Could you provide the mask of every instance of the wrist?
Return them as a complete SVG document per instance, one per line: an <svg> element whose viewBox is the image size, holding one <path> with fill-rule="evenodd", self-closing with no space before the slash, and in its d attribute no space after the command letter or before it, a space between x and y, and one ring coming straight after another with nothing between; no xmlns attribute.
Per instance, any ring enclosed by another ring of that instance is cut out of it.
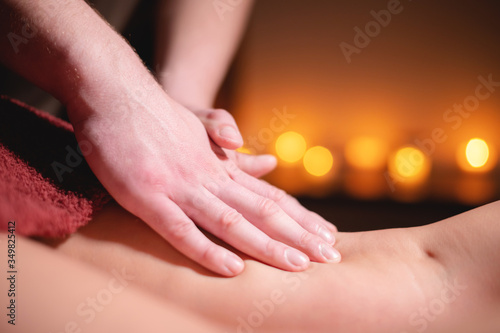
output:
<svg viewBox="0 0 500 333"><path fill-rule="evenodd" d="M213 88L201 81L186 74L182 74L175 71L161 71L157 76L159 83L166 93L173 99L188 109L194 111L212 108L215 98L216 92Z"/></svg>

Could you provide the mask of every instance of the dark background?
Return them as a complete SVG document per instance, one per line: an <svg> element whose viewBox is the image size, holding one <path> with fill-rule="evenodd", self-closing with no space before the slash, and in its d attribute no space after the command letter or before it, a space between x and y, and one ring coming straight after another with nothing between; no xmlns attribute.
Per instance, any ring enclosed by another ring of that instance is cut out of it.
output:
<svg viewBox="0 0 500 333"><path fill-rule="evenodd" d="M500 144L500 91L494 93L457 131L449 132L450 139L433 153L431 175L419 189L419 194L408 196L405 190L390 191L386 186L374 196L355 195L372 184L360 180L356 184L361 191L351 191L348 174L352 171L343 156L344 147L351 138L361 135L379 136L388 143L389 151L410 143L416 139L428 137L433 128L442 126L441 116L444 111L473 92L479 75L493 74L493 78L500 82L500 4L496 1L451 1L411 0L401 1L404 10L390 21L360 54L353 54L351 64L347 63L339 47L341 41L353 44L354 26L362 27L373 18L369 12L387 9L387 1L265 0L257 1L245 36L217 100L217 105L233 113L245 138L258 132L269 123L273 108L287 107L301 119L286 129L303 133L309 145L323 145L331 150L339 167L326 177L314 179L306 175L300 164L290 165L280 162L277 169L265 179L299 197L303 204L336 224L340 230L350 231L421 225L437 221L489 202L499 199L500 180L498 164L486 174L469 174L459 170L454 159L455 147L462 141L474 136L484 137L496 153ZM153 71L152 55L156 1L141 1L122 33L141 56L149 68ZM3 67L0 71L0 93L11 95L43 109L45 105L53 105L54 101L37 105L38 100L29 99L10 78L11 73ZM466 179L476 185L471 195L464 199L468 187L458 186ZM275 153L272 142L261 153ZM380 183L384 170L378 170L374 179Z"/></svg>

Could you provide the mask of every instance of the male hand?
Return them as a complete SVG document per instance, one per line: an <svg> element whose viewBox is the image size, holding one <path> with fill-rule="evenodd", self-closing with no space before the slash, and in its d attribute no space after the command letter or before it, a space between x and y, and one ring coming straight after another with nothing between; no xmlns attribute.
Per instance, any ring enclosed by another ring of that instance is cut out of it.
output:
<svg viewBox="0 0 500 333"><path fill-rule="evenodd" d="M241 251L266 263L285 270L300 271L307 268L310 259L318 262L339 261L341 257L333 247L335 228L319 216L306 210L297 201L276 188L245 173L231 160L223 149L210 142L207 132L195 115L163 94L157 92L145 99L119 93L113 98L120 101L120 107L97 101L91 108L106 108L106 113L80 109L91 107L83 103L75 113L91 115L73 123L78 141L86 140L94 148L86 158L93 171L110 193L123 207L142 219L181 252L193 260L213 271L226 276L235 276L243 270L243 261L232 252L210 241L196 226L201 227Z"/></svg>

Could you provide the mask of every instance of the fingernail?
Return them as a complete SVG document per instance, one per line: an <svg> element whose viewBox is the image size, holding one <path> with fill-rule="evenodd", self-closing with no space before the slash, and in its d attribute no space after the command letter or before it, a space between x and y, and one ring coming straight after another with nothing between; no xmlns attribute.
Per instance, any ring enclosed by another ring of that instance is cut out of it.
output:
<svg viewBox="0 0 500 333"><path fill-rule="evenodd" d="M335 242L335 238L333 234L325 228L321 227L320 228L318 234L321 237L330 244L333 245Z"/></svg>
<svg viewBox="0 0 500 333"><path fill-rule="evenodd" d="M232 127L230 126L226 126L222 128L219 133L220 136L232 141L242 141L242 139L238 132Z"/></svg>
<svg viewBox="0 0 500 333"><path fill-rule="evenodd" d="M232 255L226 255L226 256L224 260L224 264L227 270L234 275L236 275L240 273L243 269L244 265L241 259Z"/></svg>
<svg viewBox="0 0 500 333"><path fill-rule="evenodd" d="M262 154L264 155L259 155L258 157L261 161L263 163L270 163L277 164L277 160L275 156L268 154Z"/></svg>
<svg viewBox="0 0 500 333"><path fill-rule="evenodd" d="M290 249L286 249L285 252L285 256L288 262L294 266L296 266L301 268L305 268L309 262L309 258L307 256L296 250Z"/></svg>
<svg viewBox="0 0 500 333"><path fill-rule="evenodd" d="M341 256L339 252L337 250L330 246L326 244L319 244L320 252L325 259L330 262L340 262Z"/></svg>

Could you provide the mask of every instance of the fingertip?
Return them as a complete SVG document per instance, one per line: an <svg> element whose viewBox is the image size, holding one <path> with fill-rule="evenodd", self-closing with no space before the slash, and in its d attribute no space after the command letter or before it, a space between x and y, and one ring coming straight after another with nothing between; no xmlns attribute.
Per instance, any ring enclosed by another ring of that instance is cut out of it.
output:
<svg viewBox="0 0 500 333"><path fill-rule="evenodd" d="M267 154L263 155L248 155L243 153L240 155L240 159L241 163L239 165L242 170L251 175L258 178L272 171L277 166L277 162L276 158L272 155Z"/></svg>
<svg viewBox="0 0 500 333"><path fill-rule="evenodd" d="M227 253L224 259L224 275L231 277L236 276L243 272L245 266L243 260L237 256L231 253Z"/></svg>
<svg viewBox="0 0 500 333"><path fill-rule="evenodd" d="M325 244L320 244L320 252L323 257L326 261L327 262L333 263L337 263L341 261L341 257L340 253L336 249L329 245Z"/></svg>
<svg viewBox="0 0 500 333"><path fill-rule="evenodd" d="M342 260L342 256L338 250L334 248L333 249L336 254L334 260L330 261L333 263L340 263Z"/></svg>
<svg viewBox="0 0 500 333"><path fill-rule="evenodd" d="M291 267L293 271L301 271L306 269L309 267L310 261L308 257L306 255L299 251L295 249L291 248L286 248L288 249L285 249L284 253L286 260Z"/></svg>
<svg viewBox="0 0 500 333"><path fill-rule="evenodd" d="M329 244L332 245L335 243L335 237L333 233L325 227L320 227L318 233L319 236Z"/></svg>
<svg viewBox="0 0 500 333"><path fill-rule="evenodd" d="M274 169L277 165L277 161L276 157L270 154L262 154L264 155L259 155L258 157L261 163L265 164L268 167L266 168Z"/></svg>
<svg viewBox="0 0 500 333"><path fill-rule="evenodd" d="M243 139L240 134L238 130L231 126L226 125L221 128L218 133L219 138L221 139L219 145L224 148L231 149L236 149L242 146L243 144Z"/></svg>

